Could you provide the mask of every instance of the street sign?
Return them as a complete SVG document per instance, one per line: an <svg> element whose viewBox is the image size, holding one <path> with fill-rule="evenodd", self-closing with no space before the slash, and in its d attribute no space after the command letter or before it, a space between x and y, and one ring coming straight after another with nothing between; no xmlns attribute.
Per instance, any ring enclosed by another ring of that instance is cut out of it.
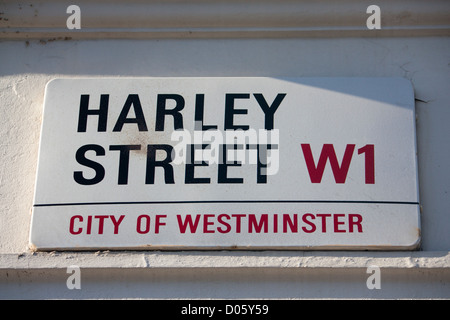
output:
<svg viewBox="0 0 450 320"><path fill-rule="evenodd" d="M39 250L72 249L323 249L331 250L340 249L415 249L420 242L420 223L415 133L414 95L410 81L398 78L90 78L86 79L56 79L48 83L46 88L38 167L30 237L31 244Z"/></svg>

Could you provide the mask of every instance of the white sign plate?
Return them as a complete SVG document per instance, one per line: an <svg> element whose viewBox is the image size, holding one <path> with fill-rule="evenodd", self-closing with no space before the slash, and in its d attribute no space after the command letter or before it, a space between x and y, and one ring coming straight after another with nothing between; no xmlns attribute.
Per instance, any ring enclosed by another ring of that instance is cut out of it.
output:
<svg viewBox="0 0 450 320"><path fill-rule="evenodd" d="M420 221L415 134L414 94L410 81L397 78L136 78L92 79L57 79L47 83L30 241L39 250L72 249L330 249L396 249L415 249L420 242Z"/></svg>

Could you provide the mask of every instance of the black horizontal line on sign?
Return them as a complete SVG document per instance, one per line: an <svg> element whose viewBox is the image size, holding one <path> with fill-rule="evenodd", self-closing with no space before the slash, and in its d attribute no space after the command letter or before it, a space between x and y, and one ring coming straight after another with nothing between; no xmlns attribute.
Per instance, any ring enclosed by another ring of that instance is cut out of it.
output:
<svg viewBox="0 0 450 320"><path fill-rule="evenodd" d="M59 203L37 204L32 205L35 207L67 206L75 206L98 205L128 205L149 204L157 205L184 204L203 204L226 203L335 203L358 204L388 204L411 205L419 205L418 202L387 201L362 201L340 200L202 200L197 201L147 201L103 202L90 202L68 203Z"/></svg>

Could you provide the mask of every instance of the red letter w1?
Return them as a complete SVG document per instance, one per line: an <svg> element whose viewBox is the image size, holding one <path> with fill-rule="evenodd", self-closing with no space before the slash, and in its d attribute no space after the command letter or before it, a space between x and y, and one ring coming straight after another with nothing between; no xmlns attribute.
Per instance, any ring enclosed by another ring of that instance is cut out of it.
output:
<svg viewBox="0 0 450 320"><path fill-rule="evenodd" d="M336 154L334 148L332 144L324 144L318 161L317 166L316 166L311 150L310 144L301 144L307 167L310 177L312 183L320 183L322 179L323 174L328 158L330 163L331 167L336 183L345 183L345 182L350 164L355 146L354 144L347 144L344 155L342 160L341 165L339 165Z"/></svg>

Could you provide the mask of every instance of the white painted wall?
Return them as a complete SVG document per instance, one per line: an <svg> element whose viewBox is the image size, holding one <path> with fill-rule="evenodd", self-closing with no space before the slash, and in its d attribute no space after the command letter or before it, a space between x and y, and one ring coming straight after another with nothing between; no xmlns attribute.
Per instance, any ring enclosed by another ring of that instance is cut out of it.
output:
<svg viewBox="0 0 450 320"><path fill-rule="evenodd" d="M437 33L416 38L411 30L408 37L391 37L387 34L367 37L344 35L340 37L282 36L234 37L180 39L169 35L164 40L153 37L130 37L126 39L86 39L74 37L68 40L22 34L14 38L3 21L0 50L0 298L166 298L171 297L194 298L256 298L260 297L297 298L359 298L450 298L450 236L450 172L448 165L450 154L450 35L447 27ZM153 253L149 252L127 253L30 253L27 248L45 84L53 77L137 76L231 76L348 77L403 77L412 81L415 91L416 101L420 196L422 208L422 251L409 253L361 252L207 252ZM383 286L381 290L368 290L365 284L367 266L374 261L382 267ZM82 267L83 290L71 291L65 287L66 269L71 263Z"/></svg>

